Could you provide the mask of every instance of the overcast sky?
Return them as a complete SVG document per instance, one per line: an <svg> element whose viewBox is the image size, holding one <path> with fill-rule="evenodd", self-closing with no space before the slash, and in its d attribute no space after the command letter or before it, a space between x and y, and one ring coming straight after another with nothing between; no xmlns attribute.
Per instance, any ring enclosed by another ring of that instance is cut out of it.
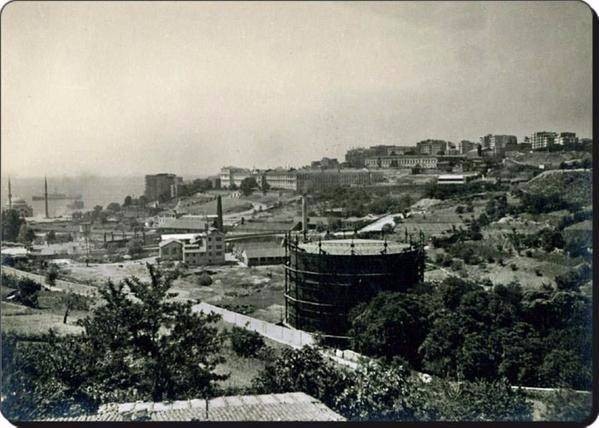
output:
<svg viewBox="0 0 599 428"><path fill-rule="evenodd" d="M12 2L2 12L2 105L2 173L21 176L76 174L131 175L172 171L182 175L215 173L223 165L267 167L302 165L325 156L342 158L347 148L380 144L412 145L425 138L477 140L486 133L510 133L522 137L538 130L573 131L590 138L592 129L592 50L591 12L583 2L553 2L247 3L148 3Z"/></svg>

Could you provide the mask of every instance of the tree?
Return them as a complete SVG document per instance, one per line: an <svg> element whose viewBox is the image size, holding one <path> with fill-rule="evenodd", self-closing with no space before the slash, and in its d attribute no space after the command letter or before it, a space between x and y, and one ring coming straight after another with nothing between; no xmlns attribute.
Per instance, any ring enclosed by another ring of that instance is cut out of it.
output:
<svg viewBox="0 0 599 428"><path fill-rule="evenodd" d="M410 401L415 392L414 383L409 380L410 374L409 370L405 364L383 364L375 360L359 365L355 373L352 373L352 382L339 396L336 401L336 406L342 414L351 420L371 421L400 420L415 420L415 412Z"/></svg>
<svg viewBox="0 0 599 428"><path fill-rule="evenodd" d="M347 381L345 372L341 371L331 362L325 359L315 347L305 346L300 349L293 349L285 348L282 353L261 372L254 381L253 386L257 393L303 392L322 401L327 406L334 407L336 399L346 387Z"/></svg>
<svg viewBox="0 0 599 428"><path fill-rule="evenodd" d="M20 362L17 366L13 365L9 374L5 372L7 366L3 365L3 381L8 374L11 380L5 391L2 409L12 419L19 420L93 411L103 402L182 400L210 396L216 392L216 381L224 380L227 376L216 374L214 368L224 360L219 354L222 346L223 338L215 324L220 316L192 312L192 303L173 300L176 294L169 292L173 276L163 274L148 264L150 282L143 282L136 278L128 278L117 285L109 281L99 292L104 303L94 309L90 316L79 322L84 330L82 334L59 337L52 333L42 336L36 342L13 348L10 356L3 355L3 359Z"/></svg>
<svg viewBox="0 0 599 428"><path fill-rule="evenodd" d="M18 211L13 209L10 209L2 211L2 240L7 241L17 241L22 224L24 224L24 219L20 216Z"/></svg>
<svg viewBox="0 0 599 428"><path fill-rule="evenodd" d="M582 422L586 420L591 416L592 410L592 394L578 393L570 389L558 389L549 394L545 401L546 409L542 418L547 421L559 421Z"/></svg>
<svg viewBox="0 0 599 428"><path fill-rule="evenodd" d="M254 177L247 177L242 180L240 187L241 192L244 196L248 196L252 193L254 189L258 187L256 180Z"/></svg>
<svg viewBox="0 0 599 428"><path fill-rule="evenodd" d="M422 171L422 166L421 168L420 164L416 164L411 170L411 173L417 175L415 174L420 174Z"/></svg>
<svg viewBox="0 0 599 428"><path fill-rule="evenodd" d="M58 278L59 270L57 265L53 263L48 266L48 268L46 274L46 281L50 286L54 286L57 278Z"/></svg>
<svg viewBox="0 0 599 428"><path fill-rule="evenodd" d="M127 207L131 205L132 205L132 197L129 195L127 195L124 200L123 205L123 207Z"/></svg>
<svg viewBox="0 0 599 428"><path fill-rule="evenodd" d="M107 207L106 209L109 211L115 212L119 212L121 210L121 206L116 202L111 202Z"/></svg>
<svg viewBox="0 0 599 428"><path fill-rule="evenodd" d="M213 281L209 274L205 271L199 275L198 280L199 285L203 286L207 286L211 285Z"/></svg>
<svg viewBox="0 0 599 428"><path fill-rule="evenodd" d="M39 306L38 299L39 293L42 288L40 284L35 281L31 279L26 277L22 277L13 282L15 286L16 290L12 295L14 296L14 300L26 306L34 308L38 308Z"/></svg>
<svg viewBox="0 0 599 428"><path fill-rule="evenodd" d="M265 179L262 184L262 191L265 196L270 189L270 185Z"/></svg>
<svg viewBox="0 0 599 428"><path fill-rule="evenodd" d="M22 223L20 227L18 237L18 241L27 245L31 244L35 239L35 232L31 229L28 227L26 223Z"/></svg>
<svg viewBox="0 0 599 428"><path fill-rule="evenodd" d="M52 230L46 234L46 242L49 244L54 243L56 240L56 235L54 231Z"/></svg>
<svg viewBox="0 0 599 428"><path fill-rule="evenodd" d="M253 331L249 331L243 328L233 326L230 332L229 336L232 348L239 355L243 357L255 357L265 346L264 338L259 334Z"/></svg>
<svg viewBox="0 0 599 428"><path fill-rule="evenodd" d="M507 381L492 381L462 382L458 384L442 380L435 380L424 388L424 400L427 404L424 414L419 414L419 420L425 419L427 414L433 416L432 420L453 421L468 421L472 422L481 421L495 422L508 421L532 421L532 404L528 402L523 392L519 389L513 390Z"/></svg>
<svg viewBox="0 0 599 428"><path fill-rule="evenodd" d="M182 399L208 395L214 392L214 382L227 377L212 373L223 357L217 356L222 344L222 339L213 323L220 318L216 315L200 315L191 311L191 302L182 303L170 300L177 294L169 292L174 275L165 275L148 264L151 281L147 283L135 278L128 278L118 285L109 282L106 289L101 289L101 295L107 304L94 311L93 316L82 323L93 348L112 355L111 359L100 362L100 373L110 385L119 388L119 383L112 383L122 376L116 371L116 380L111 372L122 365L129 366L127 360L132 357L139 359L134 367L130 367L126 374L137 390L139 395L155 401L178 398ZM131 301L125 292L126 286L137 301Z"/></svg>
<svg viewBox="0 0 599 428"><path fill-rule="evenodd" d="M419 360L418 349L425 337L425 333L428 329L428 314L424 304L417 296L400 292L385 292L377 294L367 305L361 305L355 308L350 316L352 320L349 335L352 348L358 352L375 357L384 357L390 360L395 356L401 355L416 366Z"/></svg>
<svg viewBox="0 0 599 428"><path fill-rule="evenodd" d="M133 238L131 239L130 239L127 245L128 253L133 257L135 257L139 255L143 252L143 244L141 240L137 238Z"/></svg>

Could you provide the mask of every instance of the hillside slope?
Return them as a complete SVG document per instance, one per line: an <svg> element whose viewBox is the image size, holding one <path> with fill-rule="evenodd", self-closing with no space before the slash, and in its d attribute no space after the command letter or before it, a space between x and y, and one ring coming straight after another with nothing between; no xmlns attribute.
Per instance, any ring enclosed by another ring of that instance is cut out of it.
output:
<svg viewBox="0 0 599 428"><path fill-rule="evenodd" d="M574 169L572 170L550 170L542 173L531 180L526 184L524 190L533 193L543 195L560 194L566 201L580 203L584 205L592 203L592 193L591 170L585 169Z"/></svg>

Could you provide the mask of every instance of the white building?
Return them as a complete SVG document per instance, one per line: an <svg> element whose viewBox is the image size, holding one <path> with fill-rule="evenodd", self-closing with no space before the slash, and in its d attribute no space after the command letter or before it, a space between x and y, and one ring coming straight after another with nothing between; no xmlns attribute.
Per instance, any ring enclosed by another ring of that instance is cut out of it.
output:
<svg viewBox="0 0 599 428"><path fill-rule="evenodd" d="M464 184L469 182L481 176L475 172L474 174L451 174L439 175L437 179L437 184L441 185L452 184Z"/></svg>
<svg viewBox="0 0 599 428"><path fill-rule="evenodd" d="M170 234L165 234L161 236L161 241L159 244L159 255L162 260L181 261L191 266L195 266L216 265L225 263L225 249L224 234L214 228L209 228L206 232L202 233Z"/></svg>
<svg viewBox="0 0 599 428"><path fill-rule="evenodd" d="M417 166L426 169L433 169L437 168L438 157L430 156L396 155L398 156L388 156L370 157L365 160L365 164L367 168L381 168L385 169L392 168L413 168Z"/></svg>

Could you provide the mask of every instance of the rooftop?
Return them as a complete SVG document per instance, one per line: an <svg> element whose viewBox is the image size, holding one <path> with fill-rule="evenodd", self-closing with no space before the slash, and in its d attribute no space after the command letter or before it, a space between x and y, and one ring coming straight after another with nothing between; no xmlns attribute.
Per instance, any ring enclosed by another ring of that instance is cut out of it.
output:
<svg viewBox="0 0 599 428"><path fill-rule="evenodd" d="M345 420L342 416L334 412L318 400L304 393L296 392L292 393L219 397L208 401L208 417L206 417L206 400L200 399L166 402L158 402L112 403L101 406L96 414L49 419L53 421L126 421L141 420L140 417L152 421L341 421Z"/></svg>
<svg viewBox="0 0 599 428"><path fill-rule="evenodd" d="M357 255L379 255L385 248L385 244L387 245L386 249L387 253L400 253L410 248L411 245L394 242L387 242L382 240L366 239L337 239L335 240L326 240L318 242L300 243L299 247L310 253L319 253L320 249L330 255L349 255L353 252Z"/></svg>

